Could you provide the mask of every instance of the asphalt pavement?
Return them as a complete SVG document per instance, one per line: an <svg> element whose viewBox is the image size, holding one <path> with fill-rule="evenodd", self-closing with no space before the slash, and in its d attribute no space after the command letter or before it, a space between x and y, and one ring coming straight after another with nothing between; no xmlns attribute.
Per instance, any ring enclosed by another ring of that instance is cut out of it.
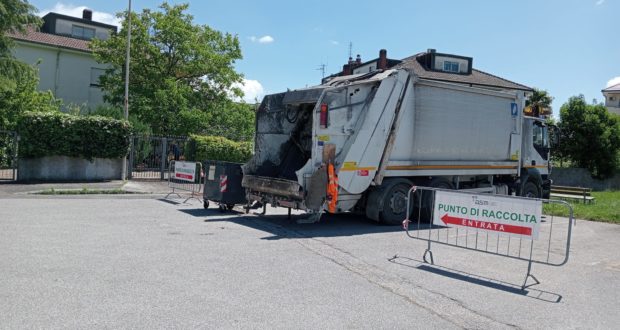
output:
<svg viewBox="0 0 620 330"><path fill-rule="evenodd" d="M199 200L163 199L168 188L160 183L149 185L119 182L123 189L133 189L134 195L42 196L27 193L48 188L39 186L20 187L0 185L0 303L0 327L5 328L331 328L442 328L555 328L616 328L620 321L617 309L620 299L616 292L620 286L620 226L582 221L574 228L569 261L564 267L534 265L532 271L542 283L522 291L520 287L527 269L526 262L451 247L433 246L435 265L428 265L421 260L427 243L408 238L400 228L377 225L355 215L326 216L317 224L297 224L298 211L288 220L285 210L269 209L266 216L237 212L221 213L215 208L204 210Z"/></svg>

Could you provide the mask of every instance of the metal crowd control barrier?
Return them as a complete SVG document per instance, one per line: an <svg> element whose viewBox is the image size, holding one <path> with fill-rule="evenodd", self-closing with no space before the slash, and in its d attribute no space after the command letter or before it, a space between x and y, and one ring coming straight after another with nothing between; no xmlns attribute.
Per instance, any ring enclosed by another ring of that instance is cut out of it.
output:
<svg viewBox="0 0 620 330"><path fill-rule="evenodd" d="M182 202L184 203L193 198L202 202L202 190L204 185L203 181L204 177L204 173L202 169L202 164L199 162L193 162L171 161L168 173L168 186L173 190L165 196L166 200L171 194L176 194L180 198L184 198L177 192L180 191L185 192L185 194L189 193L189 196Z"/></svg>
<svg viewBox="0 0 620 330"><path fill-rule="evenodd" d="M569 257L572 229L574 222L572 206L568 202L557 200L544 200L502 195L495 195L413 186L409 191L407 197L407 210L413 210L415 221L407 217L403 222L403 227L410 238L426 241L428 245L423 256L423 262L434 264L433 255L431 248L433 243L455 247L525 261L529 264L521 290L541 282L531 273L533 263L559 267L567 263ZM507 213L497 209L493 210L493 204L520 203L529 203L535 200L545 206L546 215L541 215L540 219L536 219L538 228L519 227L521 218L517 215L510 218L513 213ZM468 210L457 209L456 206L436 205L436 198L438 192L443 192L442 197L447 193L471 200L472 204L471 213L479 216L467 216ZM503 232L493 223L480 218L480 209L484 214L505 219L506 224ZM568 218L556 216L557 207L567 208ZM443 212L436 214L436 206L440 210L461 213L458 217ZM433 224L438 222L436 216L440 216L444 213L443 217L439 218L446 226ZM529 278L536 282L528 285ZM489 202L490 199L499 203Z"/></svg>

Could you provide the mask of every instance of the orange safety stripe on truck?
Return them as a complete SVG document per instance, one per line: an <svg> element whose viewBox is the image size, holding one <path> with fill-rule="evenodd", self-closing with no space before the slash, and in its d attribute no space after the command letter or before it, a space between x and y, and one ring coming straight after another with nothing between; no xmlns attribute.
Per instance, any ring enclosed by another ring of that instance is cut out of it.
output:
<svg viewBox="0 0 620 330"><path fill-rule="evenodd" d="M353 171L364 170L373 171L377 169L376 167L343 167L339 170L342 171Z"/></svg>
<svg viewBox="0 0 620 330"><path fill-rule="evenodd" d="M388 166L386 170L412 170L435 169L516 169L518 165L404 165L400 166L398 165L396 166Z"/></svg>
<svg viewBox="0 0 620 330"><path fill-rule="evenodd" d="M385 169L390 170L411 170L434 169L516 169L518 165L396 165L392 166L389 166ZM346 167L342 167L339 171L351 171L366 170L370 171L377 170L377 167L366 167L348 166ZM546 168L546 166L525 166L525 168L529 168L533 167L540 168Z"/></svg>

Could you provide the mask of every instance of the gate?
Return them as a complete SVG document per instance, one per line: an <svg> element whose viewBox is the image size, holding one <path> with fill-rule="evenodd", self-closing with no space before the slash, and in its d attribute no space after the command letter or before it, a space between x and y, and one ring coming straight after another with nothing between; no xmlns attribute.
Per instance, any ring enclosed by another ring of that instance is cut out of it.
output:
<svg viewBox="0 0 620 330"><path fill-rule="evenodd" d="M0 181L15 181L17 178L18 146L18 141L19 139L17 133L12 131L0 131Z"/></svg>
<svg viewBox="0 0 620 330"><path fill-rule="evenodd" d="M128 179L143 179L166 180L170 167L171 161L185 160L188 153L188 138L183 136L135 136L131 137L128 172Z"/></svg>
<svg viewBox="0 0 620 330"><path fill-rule="evenodd" d="M527 272L521 290L540 283L532 273L532 263L561 267L567 263L569 257L572 229L574 223L572 206L566 201L533 199L512 196L484 194L414 186L409 190L407 202L408 210L414 210L414 220L408 218L403 221L403 227L410 238L427 242L427 247L423 255L423 262L434 264L432 244L440 244L528 262ZM568 208L569 219L554 216L558 208ZM545 208L547 215L542 215L543 204ZM533 284L527 285L529 279L534 280Z"/></svg>

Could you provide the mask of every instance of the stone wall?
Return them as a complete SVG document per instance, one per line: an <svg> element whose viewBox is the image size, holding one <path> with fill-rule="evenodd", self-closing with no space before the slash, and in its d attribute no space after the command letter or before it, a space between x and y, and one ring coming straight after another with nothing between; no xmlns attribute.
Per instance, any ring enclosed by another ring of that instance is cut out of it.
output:
<svg viewBox="0 0 620 330"><path fill-rule="evenodd" d="M600 180L592 178L588 170L581 168L553 168L550 178L553 180L553 185L584 187L591 188L596 191L611 190L620 190L620 172L616 173L614 177L604 180Z"/></svg>
<svg viewBox="0 0 620 330"><path fill-rule="evenodd" d="M17 176L18 181L89 181L114 180L122 178L122 159L111 159L95 158L92 162L81 158L68 157L62 156L50 156L52 157L32 158L19 159Z"/></svg>

